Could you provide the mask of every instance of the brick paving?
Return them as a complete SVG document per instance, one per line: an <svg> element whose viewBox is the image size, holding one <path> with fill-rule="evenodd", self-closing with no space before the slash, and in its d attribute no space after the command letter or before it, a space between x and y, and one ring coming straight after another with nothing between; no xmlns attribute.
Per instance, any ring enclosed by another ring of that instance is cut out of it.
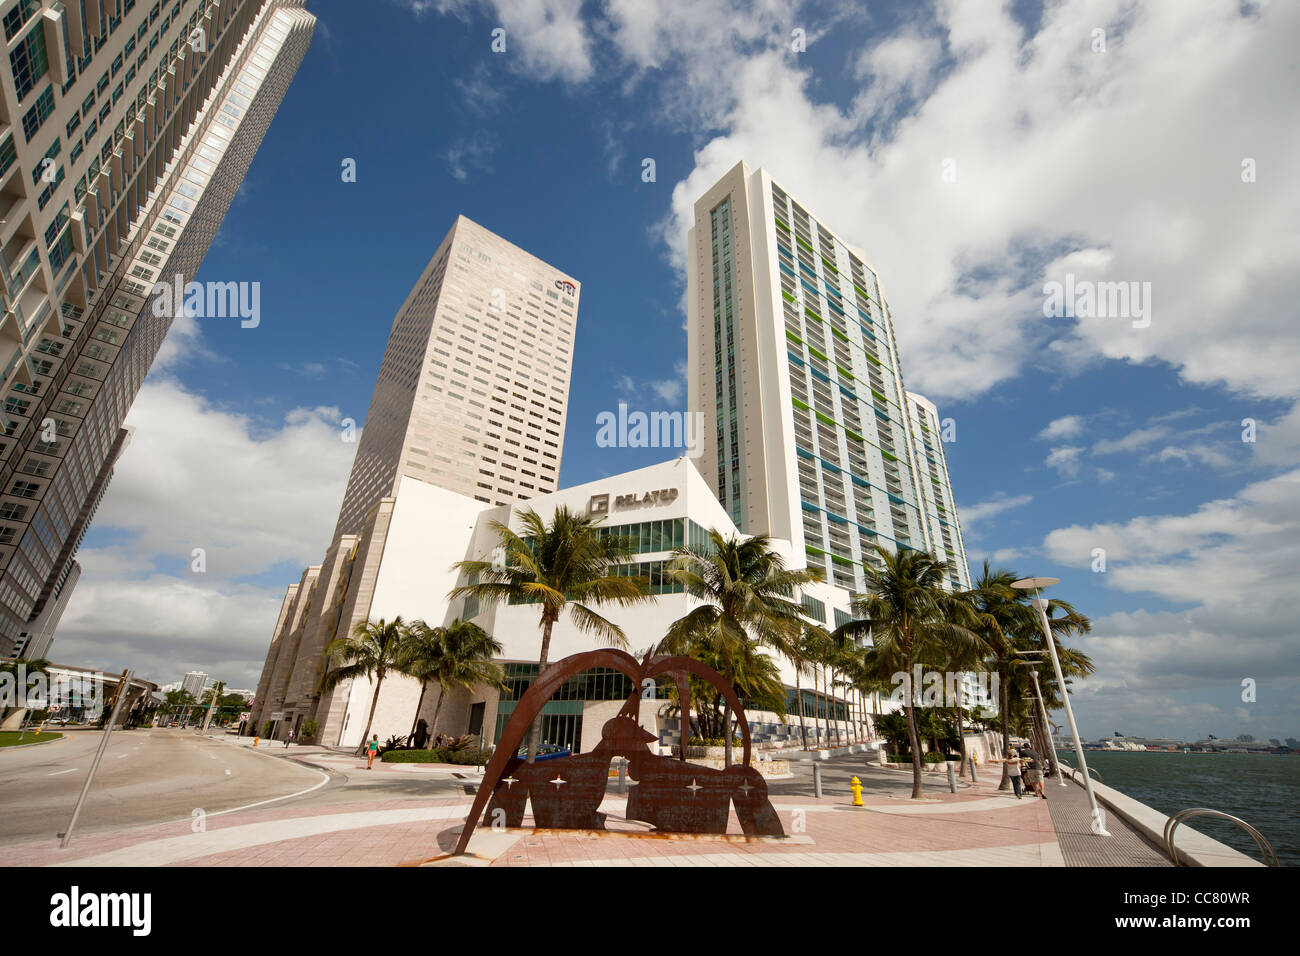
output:
<svg viewBox="0 0 1300 956"><path fill-rule="evenodd" d="M611 791L602 807L609 815L607 832L478 829L470 848L475 858L448 858L472 799L468 794L367 799L363 789L343 802L291 804L240 811L209 819L199 833L186 821L77 837L69 851L59 850L54 839L0 849L0 865L355 866L463 865L522 866L975 866L1154 865L1149 844L1134 844L1121 820L1107 820L1116 836L1101 852L1075 802L1050 790L1053 800L1020 800L996 791L997 777L949 794L944 781L927 779L925 800L909 800L910 775L862 767L847 761L823 777L830 785L820 800L799 779L773 790L773 802L789 838L745 839L733 815L728 837L652 834L644 824L622 818L626 800ZM866 808L853 808L843 786L854 772L864 781Z"/></svg>

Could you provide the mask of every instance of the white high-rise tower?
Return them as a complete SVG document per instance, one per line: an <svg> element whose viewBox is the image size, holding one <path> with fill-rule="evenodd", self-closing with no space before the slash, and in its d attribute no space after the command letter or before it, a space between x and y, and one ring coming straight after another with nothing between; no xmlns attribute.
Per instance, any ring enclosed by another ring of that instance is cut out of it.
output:
<svg viewBox="0 0 1300 956"><path fill-rule="evenodd" d="M880 561L872 546L916 548L953 562L952 588L969 587L969 578L934 406L905 389L890 308L866 254L842 240L760 169L751 171L742 161L697 200L688 240L688 380L690 409L704 411L705 428L700 470L740 530L785 539L834 585L858 592L865 587L864 566Z"/></svg>

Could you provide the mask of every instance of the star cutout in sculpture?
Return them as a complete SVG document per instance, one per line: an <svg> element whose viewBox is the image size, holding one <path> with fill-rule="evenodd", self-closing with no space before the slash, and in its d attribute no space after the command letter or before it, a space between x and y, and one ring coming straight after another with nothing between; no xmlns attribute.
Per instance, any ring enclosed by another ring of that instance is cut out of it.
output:
<svg viewBox="0 0 1300 956"><path fill-rule="evenodd" d="M691 784L685 787L686 790L692 791L692 795L695 795L695 792L702 788L697 783L696 779L694 777Z"/></svg>
<svg viewBox="0 0 1300 956"><path fill-rule="evenodd" d="M512 776L502 780L502 782L506 784L508 789L510 789L514 782L519 782L518 779Z"/></svg>
<svg viewBox="0 0 1300 956"><path fill-rule="evenodd" d="M557 777L549 782L556 786L557 790L561 787L560 786L567 782L557 773Z"/></svg>

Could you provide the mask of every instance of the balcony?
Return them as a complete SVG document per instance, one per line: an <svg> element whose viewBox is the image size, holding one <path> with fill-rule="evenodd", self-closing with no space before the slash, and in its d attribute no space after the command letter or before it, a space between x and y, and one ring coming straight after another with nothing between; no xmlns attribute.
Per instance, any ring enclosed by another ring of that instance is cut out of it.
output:
<svg viewBox="0 0 1300 956"><path fill-rule="evenodd" d="M72 75L73 67L67 54L64 39L65 25L67 16L63 3L55 2L42 11L44 36L50 75L59 86L66 84ZM79 42L75 49L82 49Z"/></svg>

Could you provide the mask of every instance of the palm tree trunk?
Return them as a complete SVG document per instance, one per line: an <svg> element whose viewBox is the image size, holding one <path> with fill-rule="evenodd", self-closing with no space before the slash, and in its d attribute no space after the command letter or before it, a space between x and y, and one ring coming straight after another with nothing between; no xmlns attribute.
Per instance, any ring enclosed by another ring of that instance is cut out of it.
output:
<svg viewBox="0 0 1300 956"><path fill-rule="evenodd" d="M1009 696L1005 672L1006 668L1004 663L999 662L1000 707L1002 747L1002 757L1006 757L1010 749L1008 718L1008 706ZM1005 761L1002 765L1003 774L998 789L1003 791L1011 788L1009 768Z"/></svg>
<svg viewBox="0 0 1300 956"><path fill-rule="evenodd" d="M543 635L539 659L539 665L538 680L546 668L553 627L553 621L547 616L543 621ZM540 711L530 728L527 749L526 762L531 763L535 762L543 716L544 712Z"/></svg>
<svg viewBox="0 0 1300 956"><path fill-rule="evenodd" d="M960 690L959 689L956 704L956 725L959 747L960 762L959 765L959 776L964 778L966 774L966 748L963 730L962 731L963 717L963 712L961 704Z"/></svg>
<svg viewBox="0 0 1300 956"><path fill-rule="evenodd" d="M806 727L804 702L802 697L802 693L800 675L800 669L797 665L795 669L797 702L801 736L801 742L803 750L807 751L808 746L807 741L807 731Z"/></svg>
<svg viewBox="0 0 1300 956"><path fill-rule="evenodd" d="M912 752L913 785L912 798L919 800L922 796L922 780L923 768L919 734L917 727L915 707L914 701L909 698L906 708L906 713L910 747Z"/></svg>
<svg viewBox="0 0 1300 956"><path fill-rule="evenodd" d="M409 745L415 734L419 719L420 713L427 689L427 680L421 681L421 693L413 719L411 729L408 735L408 743Z"/></svg>
<svg viewBox="0 0 1300 956"><path fill-rule="evenodd" d="M831 703L832 708L831 713L834 719L834 725L835 745L839 746L841 742L840 733L840 722L838 712L838 702L832 698ZM829 684L828 691L833 695L835 684L835 670L832 666L829 671Z"/></svg>
<svg viewBox="0 0 1300 956"><path fill-rule="evenodd" d="M372 697L372 703L369 712L367 722L357 754L359 756L364 753L368 741L371 735L371 729L381 687L384 675L382 669L377 672L377 677L374 690Z"/></svg>
<svg viewBox="0 0 1300 956"><path fill-rule="evenodd" d="M445 689L440 684L439 691L439 696L435 706L435 710L432 722L429 729L429 738L425 749L430 750L434 749L435 732L437 724L438 717L445 698L446 693Z"/></svg>

